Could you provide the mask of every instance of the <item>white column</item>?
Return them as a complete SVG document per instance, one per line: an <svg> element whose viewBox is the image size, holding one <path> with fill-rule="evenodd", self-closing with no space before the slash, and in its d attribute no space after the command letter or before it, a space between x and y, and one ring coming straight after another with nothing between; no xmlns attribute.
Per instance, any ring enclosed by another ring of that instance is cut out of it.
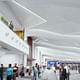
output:
<svg viewBox="0 0 80 80"><path fill-rule="evenodd" d="M27 65L27 55L24 55L24 67L28 66Z"/></svg>
<svg viewBox="0 0 80 80"><path fill-rule="evenodd" d="M36 59L35 63L39 62L38 61L38 49L39 48L35 47L35 59Z"/></svg>
<svg viewBox="0 0 80 80"><path fill-rule="evenodd" d="M42 65L41 62L41 50L39 53L39 59L40 65Z"/></svg>
<svg viewBox="0 0 80 80"><path fill-rule="evenodd" d="M35 47L34 42L33 40L32 47L32 58L35 59ZM33 61L32 63L33 67L35 65L35 61Z"/></svg>
<svg viewBox="0 0 80 80"><path fill-rule="evenodd" d="M28 29L24 28L24 41L27 42L27 30Z"/></svg>
<svg viewBox="0 0 80 80"><path fill-rule="evenodd" d="M26 53L27 53L26 55L24 55L24 67L26 67L27 66L27 58L29 54L29 51L30 49L27 50ZM27 30L29 30L27 28L24 28L24 41L27 43ZM28 54L28 55L27 54Z"/></svg>
<svg viewBox="0 0 80 80"><path fill-rule="evenodd" d="M33 40L32 47L32 58L35 58L35 47L34 42Z"/></svg>

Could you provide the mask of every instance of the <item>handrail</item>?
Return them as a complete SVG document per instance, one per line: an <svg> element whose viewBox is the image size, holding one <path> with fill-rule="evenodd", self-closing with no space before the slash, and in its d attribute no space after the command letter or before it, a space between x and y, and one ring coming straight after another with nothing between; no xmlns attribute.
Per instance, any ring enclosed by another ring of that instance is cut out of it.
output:
<svg viewBox="0 0 80 80"><path fill-rule="evenodd" d="M25 52L23 53L27 53L27 51L29 47L24 41L20 38L11 30L7 27L6 26L0 19L0 41L1 41L19 50L20 51Z"/></svg>

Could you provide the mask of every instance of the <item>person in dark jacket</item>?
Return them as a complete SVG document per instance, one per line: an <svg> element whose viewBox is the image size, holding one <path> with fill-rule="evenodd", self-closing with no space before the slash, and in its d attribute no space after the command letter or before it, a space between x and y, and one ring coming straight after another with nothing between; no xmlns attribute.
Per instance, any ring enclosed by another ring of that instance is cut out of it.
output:
<svg viewBox="0 0 80 80"><path fill-rule="evenodd" d="M10 21L9 28L13 31L14 28L13 23L14 22Z"/></svg>
<svg viewBox="0 0 80 80"><path fill-rule="evenodd" d="M65 65L65 67L64 67L66 70L66 80L69 80L70 74L70 66L69 65Z"/></svg>
<svg viewBox="0 0 80 80"><path fill-rule="evenodd" d="M78 66L78 71L80 75L80 63Z"/></svg>
<svg viewBox="0 0 80 80"><path fill-rule="evenodd" d="M66 68L65 70L63 65L61 65L61 67L59 71L60 76L60 80L65 80L66 78Z"/></svg>
<svg viewBox="0 0 80 80"><path fill-rule="evenodd" d="M4 69L3 64L1 64L0 73L0 80L3 80L3 75Z"/></svg>
<svg viewBox="0 0 80 80"><path fill-rule="evenodd" d="M16 63L15 66L13 68L13 80L16 80L16 77L18 77L18 67Z"/></svg>
<svg viewBox="0 0 80 80"><path fill-rule="evenodd" d="M23 65L20 73L22 79L23 76L24 78L24 67Z"/></svg>

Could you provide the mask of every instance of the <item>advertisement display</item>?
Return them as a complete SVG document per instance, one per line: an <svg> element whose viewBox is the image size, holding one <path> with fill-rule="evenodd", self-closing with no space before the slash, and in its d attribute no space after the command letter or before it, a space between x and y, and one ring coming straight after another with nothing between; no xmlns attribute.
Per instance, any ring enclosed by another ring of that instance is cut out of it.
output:
<svg viewBox="0 0 80 80"><path fill-rule="evenodd" d="M24 31L22 30L18 31L14 31L16 34L17 35L22 39L24 40Z"/></svg>
<svg viewBox="0 0 80 80"><path fill-rule="evenodd" d="M54 65L56 67L57 66L59 62L57 61L48 61L48 66Z"/></svg>

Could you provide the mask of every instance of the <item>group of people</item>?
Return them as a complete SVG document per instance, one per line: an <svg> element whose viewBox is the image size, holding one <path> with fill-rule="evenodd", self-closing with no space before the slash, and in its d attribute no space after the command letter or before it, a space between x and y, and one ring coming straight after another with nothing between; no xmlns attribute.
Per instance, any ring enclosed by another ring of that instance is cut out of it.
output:
<svg viewBox="0 0 80 80"><path fill-rule="evenodd" d="M47 80L48 77L48 80L52 80L51 79L53 80L54 77L54 80L57 80L56 71L55 67L53 65L49 68L47 70L46 66L41 67L36 63L34 67L33 68L33 80L38 80L39 79L43 80ZM52 77L53 77L53 78L52 79Z"/></svg>
<svg viewBox="0 0 80 80"><path fill-rule="evenodd" d="M41 73L40 69L41 67L36 63L34 67L33 68L33 77L35 80L39 80L37 79L39 78Z"/></svg>
<svg viewBox="0 0 80 80"><path fill-rule="evenodd" d="M16 76L17 78L20 74L21 77L23 76L24 67L22 67L20 73L19 73L18 69L19 70L17 65L16 63L13 67L11 66L13 65L9 64L7 69L6 70L6 80L13 80L11 79L16 80ZM1 64L0 71L0 80L3 80L4 76L4 69L5 71L3 64Z"/></svg>
<svg viewBox="0 0 80 80"><path fill-rule="evenodd" d="M32 71L28 71L31 72L33 71L33 80L39 80L40 77L41 79L42 80L54 80L52 79L57 80L58 80L58 78L56 74L56 69L54 65L51 65L51 66L47 68L46 66L40 67L36 62L35 66L34 66ZM21 67L21 70L17 65L16 63L12 68L12 66L10 63L8 67L6 70L6 79L9 80L16 80L16 77L20 77L19 76L23 77L25 74L24 70L24 66ZM70 71L68 66L65 66L61 64L59 70L59 80L69 80ZM3 77L4 73L3 75L4 72L4 69L3 64L1 64L0 71L0 80L3 80L4 76ZM20 70L19 71L19 69L20 69ZM31 74L31 73L30 72L30 74Z"/></svg>
<svg viewBox="0 0 80 80"><path fill-rule="evenodd" d="M42 74L41 76L41 80L54 80L52 79L57 80L58 80L58 78L56 74L56 69L54 65L51 65L51 66L47 68L44 66L42 71L39 71L38 68L38 64L36 64L33 68L34 76L34 80L38 80L39 78L39 74ZM59 80L69 80L70 71L69 66L65 65L62 65L61 63L59 70ZM39 73L39 72L40 72L41 73Z"/></svg>

